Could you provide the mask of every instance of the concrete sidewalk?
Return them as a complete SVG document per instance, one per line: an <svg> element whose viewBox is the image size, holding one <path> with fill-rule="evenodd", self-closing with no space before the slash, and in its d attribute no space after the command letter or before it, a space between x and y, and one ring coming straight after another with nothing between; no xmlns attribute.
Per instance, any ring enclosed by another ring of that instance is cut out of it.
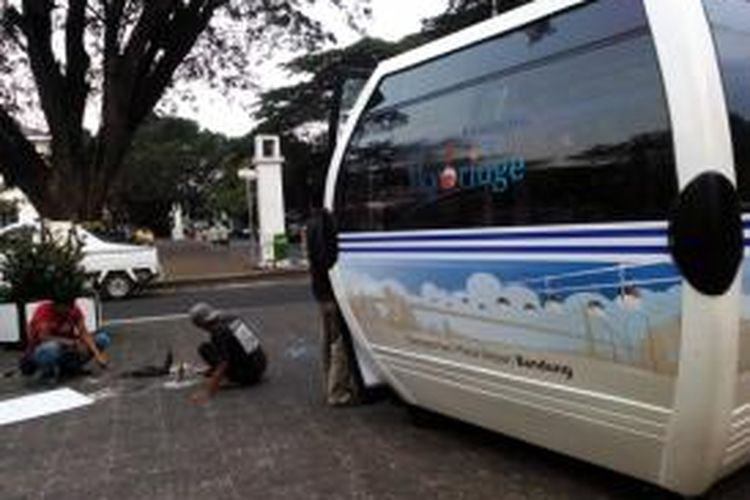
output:
<svg viewBox="0 0 750 500"><path fill-rule="evenodd" d="M156 243L163 272L162 277L152 285L158 288L164 288L205 283L239 281L260 277L281 276L292 274L304 274L307 270L306 262L299 257L299 252L293 252L288 266L271 269L262 269L257 267L257 261L248 240L232 240L229 245L211 245L210 243L190 240L175 242L167 240L160 240Z"/></svg>

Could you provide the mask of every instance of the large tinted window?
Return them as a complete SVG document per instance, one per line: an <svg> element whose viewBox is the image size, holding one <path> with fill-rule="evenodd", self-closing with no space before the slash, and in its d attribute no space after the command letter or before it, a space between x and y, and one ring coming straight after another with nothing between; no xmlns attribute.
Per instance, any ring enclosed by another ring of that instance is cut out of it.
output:
<svg viewBox="0 0 750 500"><path fill-rule="evenodd" d="M640 2L602 0L385 78L372 97L348 147L337 188L336 208L343 230L412 229L656 219L663 219L677 189L666 106L654 51Z"/></svg>
<svg viewBox="0 0 750 500"><path fill-rule="evenodd" d="M706 9L712 24L716 44L718 52L730 120L737 173L738 187L745 210L750 209L750 3L745 0L705 0Z"/></svg>

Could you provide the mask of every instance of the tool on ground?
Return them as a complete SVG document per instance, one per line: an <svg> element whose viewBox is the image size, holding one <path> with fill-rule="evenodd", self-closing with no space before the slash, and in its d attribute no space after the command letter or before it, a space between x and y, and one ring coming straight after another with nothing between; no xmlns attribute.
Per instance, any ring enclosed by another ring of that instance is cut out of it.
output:
<svg viewBox="0 0 750 500"><path fill-rule="evenodd" d="M167 353L163 363L160 365L148 365L132 370L121 373L121 378L143 378L160 377L169 375L174 361L174 357L171 348Z"/></svg>

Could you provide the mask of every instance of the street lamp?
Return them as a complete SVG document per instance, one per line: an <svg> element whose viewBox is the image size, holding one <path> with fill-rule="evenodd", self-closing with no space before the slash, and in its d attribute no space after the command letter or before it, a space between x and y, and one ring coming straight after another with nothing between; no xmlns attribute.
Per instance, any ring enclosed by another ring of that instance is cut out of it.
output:
<svg viewBox="0 0 750 500"><path fill-rule="evenodd" d="M244 167L239 169L237 173L239 178L245 180L246 186L246 195L248 207L248 225L250 249L252 258L255 259L256 255L255 249L254 226L254 204L252 186L252 182L257 179L257 174L255 170L256 169Z"/></svg>

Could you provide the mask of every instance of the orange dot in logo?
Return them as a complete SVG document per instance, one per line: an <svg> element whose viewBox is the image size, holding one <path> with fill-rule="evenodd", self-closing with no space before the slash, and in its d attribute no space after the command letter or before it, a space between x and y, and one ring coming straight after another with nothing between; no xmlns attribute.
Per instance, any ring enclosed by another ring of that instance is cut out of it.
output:
<svg viewBox="0 0 750 500"><path fill-rule="evenodd" d="M457 182L457 174L455 169L451 166L446 166L441 172L439 178L440 188L443 190L447 190L452 189L456 186Z"/></svg>

